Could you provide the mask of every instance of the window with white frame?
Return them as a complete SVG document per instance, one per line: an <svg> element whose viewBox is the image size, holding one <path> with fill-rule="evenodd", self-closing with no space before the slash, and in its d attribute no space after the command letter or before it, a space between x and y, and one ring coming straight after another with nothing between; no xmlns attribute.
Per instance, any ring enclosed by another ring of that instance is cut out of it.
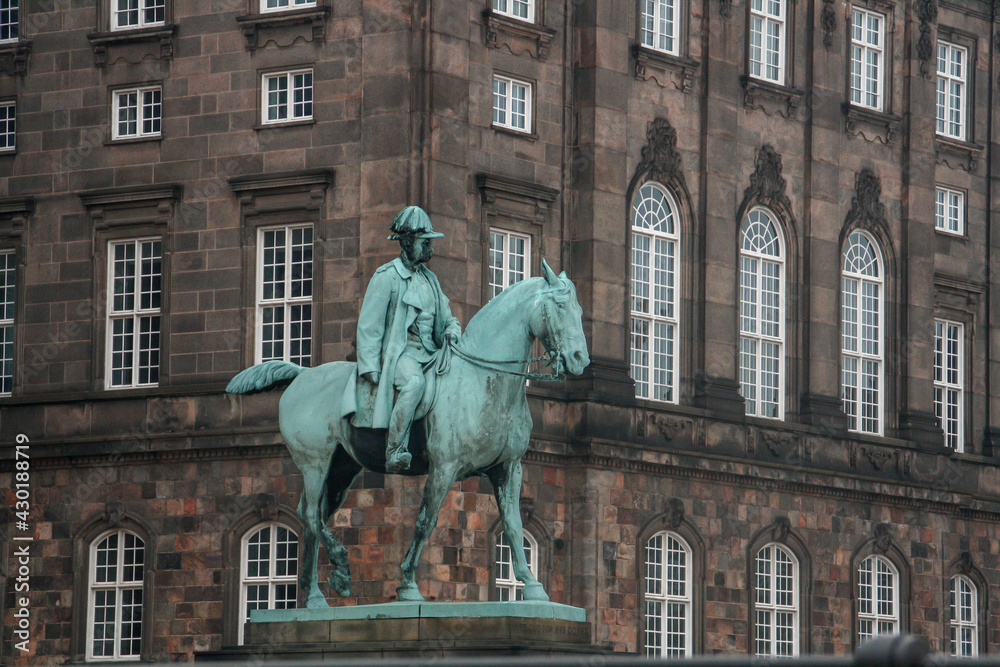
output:
<svg viewBox="0 0 1000 667"><path fill-rule="evenodd" d="M658 184L646 183L637 192L632 202L631 277L631 366L637 397L668 402L678 402L677 370L678 309L679 224L676 205L668 192Z"/></svg>
<svg viewBox="0 0 1000 667"><path fill-rule="evenodd" d="M494 75L493 82L493 122L494 126L527 133L532 131L531 123L533 88L531 83L526 82L499 75Z"/></svg>
<svg viewBox="0 0 1000 667"><path fill-rule="evenodd" d="M785 66L786 52L785 43L787 0L750 0L749 70L750 76L781 85L785 85Z"/></svg>
<svg viewBox="0 0 1000 667"><path fill-rule="evenodd" d="M523 599L523 583L516 578L514 571L512 550L501 527L496 533L495 548L495 554L494 599L498 601L511 601ZM538 579L538 542L530 532L522 530L523 548L529 571Z"/></svg>
<svg viewBox="0 0 1000 667"><path fill-rule="evenodd" d="M11 152L16 150L16 101L8 101L6 102L0 102L0 152Z"/></svg>
<svg viewBox="0 0 1000 667"><path fill-rule="evenodd" d="M939 40L938 45L937 74L937 134L960 140L965 140L967 133L966 113L967 105L968 50L962 46Z"/></svg>
<svg viewBox="0 0 1000 667"><path fill-rule="evenodd" d="M937 230L959 235L965 235L965 216L964 193L959 191L947 188L939 187L936 190L936 205L935 226Z"/></svg>
<svg viewBox="0 0 1000 667"><path fill-rule="evenodd" d="M642 8L640 20L640 36L642 45L660 51L674 55L679 55L679 17L677 11L677 0L641 0Z"/></svg>
<svg viewBox="0 0 1000 667"><path fill-rule="evenodd" d="M867 557L860 563L858 571L858 645L875 636L898 634L900 622L899 607L899 590L898 573L890 561L882 556L873 555Z"/></svg>
<svg viewBox="0 0 1000 667"><path fill-rule="evenodd" d="M162 116L162 90L160 86L146 87L113 91L113 139L130 139L160 136Z"/></svg>
<svg viewBox="0 0 1000 667"><path fill-rule="evenodd" d="M270 360L284 360L303 366L311 365L312 321L312 284L313 230L311 225L290 225L281 227L260 229L258 233L257 321L257 363Z"/></svg>
<svg viewBox="0 0 1000 667"><path fill-rule="evenodd" d="M489 298L492 298L511 285L528 277L530 262L530 236L493 228L490 232L489 255Z"/></svg>
<svg viewBox="0 0 1000 667"><path fill-rule="evenodd" d="M15 252L10 250L0 252L0 396L9 396L12 391L14 368L14 326L16 281L16 269Z"/></svg>
<svg viewBox="0 0 1000 667"><path fill-rule="evenodd" d="M680 535L663 530L652 536L645 545L645 591L644 630L645 654L649 657L684 657L692 654L692 552L690 547Z"/></svg>
<svg viewBox="0 0 1000 667"><path fill-rule="evenodd" d="M250 530L242 541L241 554L241 595L240 599L241 619L238 632L238 643L242 645L244 625L250 618L251 611L262 609L292 609L297 607L298 549L298 536L286 526L276 523L269 523Z"/></svg>
<svg viewBox="0 0 1000 667"><path fill-rule="evenodd" d="M798 592L798 560L789 550L780 545L772 543L760 548L755 558L755 651L757 656L776 657L798 656L799 613Z"/></svg>
<svg viewBox="0 0 1000 667"><path fill-rule="evenodd" d="M262 123L269 124L308 120L313 118L313 69L298 70L266 74L262 75Z"/></svg>
<svg viewBox="0 0 1000 667"><path fill-rule="evenodd" d="M886 18L884 14L856 7L851 7L850 80L850 100L852 104L880 111L884 110L885 69L885 30Z"/></svg>
<svg viewBox="0 0 1000 667"><path fill-rule="evenodd" d="M864 233L855 230L848 238L843 252L842 286L842 396L850 431L881 435L883 428L882 408L883 396L883 275L880 252L874 241Z"/></svg>
<svg viewBox="0 0 1000 667"><path fill-rule="evenodd" d="M498 14L529 22L535 22L535 0L492 0L492 10Z"/></svg>
<svg viewBox="0 0 1000 667"><path fill-rule="evenodd" d="M165 25L165 0L110 0L112 6L111 17L111 30L124 30Z"/></svg>
<svg viewBox="0 0 1000 667"><path fill-rule="evenodd" d="M740 251L740 390L746 404L746 414L775 419L783 418L784 313L784 262L783 241L777 223L768 211L756 207L748 213L742 225Z"/></svg>
<svg viewBox="0 0 1000 667"><path fill-rule="evenodd" d="M260 10L262 13L282 11L307 7L312 7L316 6L316 0L260 0Z"/></svg>
<svg viewBox="0 0 1000 667"><path fill-rule="evenodd" d="M978 593L976 585L967 577L963 575L956 575L951 578L950 605L951 612L950 625L950 651L952 656L959 657L977 657L979 652L978 604Z"/></svg>
<svg viewBox="0 0 1000 667"><path fill-rule="evenodd" d="M87 610L87 659L96 661L125 660L138 660L141 654L141 645L143 614L144 542L137 535L125 530L116 530L98 537L91 545L89 575L89 602Z"/></svg>
<svg viewBox="0 0 1000 667"><path fill-rule="evenodd" d="M107 361L106 384L107 388L121 388L157 385L159 373L162 289L162 242L158 239L142 239L109 243L109 301L107 331Z"/></svg>
<svg viewBox="0 0 1000 667"><path fill-rule="evenodd" d="M0 43L15 42L19 39L19 0L0 0Z"/></svg>
<svg viewBox="0 0 1000 667"><path fill-rule="evenodd" d="M963 376L964 356L964 326L960 323L936 318L934 322L934 399L935 411L944 432L945 445L959 452L964 451L964 380Z"/></svg>

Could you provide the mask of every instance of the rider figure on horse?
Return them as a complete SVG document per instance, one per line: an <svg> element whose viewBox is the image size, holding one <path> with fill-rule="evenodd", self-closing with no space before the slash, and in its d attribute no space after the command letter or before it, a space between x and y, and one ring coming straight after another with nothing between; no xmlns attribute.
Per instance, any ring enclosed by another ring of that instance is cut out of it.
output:
<svg viewBox="0 0 1000 667"><path fill-rule="evenodd" d="M432 239L445 236L434 231L427 213L418 206L409 206L398 214L391 225L389 240L398 240L401 247L400 256L376 270L365 293L357 327L357 411L352 420L354 427L387 428L386 473L397 473L408 469L413 456L407 451L412 421L423 396L425 385L423 369L443 346L457 341L461 333L460 323L452 314L448 302L435 275L424 265L433 254Z"/></svg>

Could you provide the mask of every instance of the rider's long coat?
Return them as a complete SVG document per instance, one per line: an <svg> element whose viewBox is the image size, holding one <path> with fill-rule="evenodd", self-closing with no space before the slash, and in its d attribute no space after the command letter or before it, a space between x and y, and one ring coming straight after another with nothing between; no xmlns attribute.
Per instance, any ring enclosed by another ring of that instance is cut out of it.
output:
<svg viewBox="0 0 1000 667"><path fill-rule="evenodd" d="M348 383L343 413L356 412L351 422L358 427L387 428L394 401L393 383L396 364L407 344L407 331L417 318L415 303L407 298L413 272L406 268L399 257L378 269L371 280L364 297L357 328L357 367L355 383ZM461 335L460 322L452 315L448 301L435 275L424 266L423 270L437 298L433 332L434 343L443 348L446 334ZM373 371L381 373L378 386L374 386L360 376Z"/></svg>

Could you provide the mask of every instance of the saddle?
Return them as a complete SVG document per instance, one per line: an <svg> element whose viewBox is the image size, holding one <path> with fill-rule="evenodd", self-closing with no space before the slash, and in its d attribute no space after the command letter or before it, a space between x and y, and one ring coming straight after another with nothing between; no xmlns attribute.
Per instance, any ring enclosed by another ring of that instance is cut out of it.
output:
<svg viewBox="0 0 1000 667"><path fill-rule="evenodd" d="M439 349L423 367L425 386L423 395L414 414L413 421L416 422L426 417L434 406L436 399L437 380L439 376L447 373L450 367L451 353L450 348L447 344L444 348ZM356 362L348 362L354 367L355 371L349 373L343 396L341 408L341 418L349 417L357 412L357 383Z"/></svg>

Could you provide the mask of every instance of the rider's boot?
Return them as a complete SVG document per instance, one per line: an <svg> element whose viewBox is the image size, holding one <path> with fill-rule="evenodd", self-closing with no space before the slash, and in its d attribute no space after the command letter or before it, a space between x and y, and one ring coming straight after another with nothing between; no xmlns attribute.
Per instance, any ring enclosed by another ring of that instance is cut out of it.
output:
<svg viewBox="0 0 1000 667"><path fill-rule="evenodd" d="M400 387L390 419L387 435L386 462L386 473L398 473L408 470L413 457L407 450L410 434L410 429L414 414L422 397L424 381L422 376L416 376L411 378Z"/></svg>

